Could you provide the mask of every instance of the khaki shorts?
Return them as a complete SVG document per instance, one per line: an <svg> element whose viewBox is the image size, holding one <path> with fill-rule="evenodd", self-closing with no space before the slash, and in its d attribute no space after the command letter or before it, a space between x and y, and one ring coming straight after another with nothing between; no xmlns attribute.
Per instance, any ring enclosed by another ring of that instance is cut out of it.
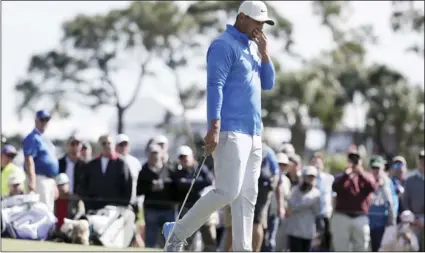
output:
<svg viewBox="0 0 425 253"><path fill-rule="evenodd" d="M223 224L225 228L231 227L232 226L232 222L231 209L230 205L225 205L227 206L223 207L223 214L222 212L223 216Z"/></svg>

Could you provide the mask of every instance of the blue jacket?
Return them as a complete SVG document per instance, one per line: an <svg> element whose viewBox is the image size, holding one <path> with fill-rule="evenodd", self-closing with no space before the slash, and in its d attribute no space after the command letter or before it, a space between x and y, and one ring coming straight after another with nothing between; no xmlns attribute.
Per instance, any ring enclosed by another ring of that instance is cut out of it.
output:
<svg viewBox="0 0 425 253"><path fill-rule="evenodd" d="M221 120L221 131L230 131L260 136L261 134L261 89L269 90L273 88L275 83L275 71L272 62L262 63L255 43L246 34L239 32L234 26L228 25L226 31L213 41L208 50L207 57L207 109L208 127L209 129L211 120Z"/></svg>

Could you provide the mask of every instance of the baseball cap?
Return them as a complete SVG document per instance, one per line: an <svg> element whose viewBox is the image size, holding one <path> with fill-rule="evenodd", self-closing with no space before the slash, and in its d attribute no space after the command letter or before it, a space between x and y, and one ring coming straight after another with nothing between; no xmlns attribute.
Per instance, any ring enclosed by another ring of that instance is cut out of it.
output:
<svg viewBox="0 0 425 253"><path fill-rule="evenodd" d="M189 156L193 155L193 151L192 150L189 146L185 145L183 145L179 147L177 154L177 156Z"/></svg>
<svg viewBox="0 0 425 253"><path fill-rule="evenodd" d="M166 143L164 144L168 143L168 139L167 137L163 135L158 135L160 136L157 136L154 138L154 142L158 144L159 144Z"/></svg>
<svg viewBox="0 0 425 253"><path fill-rule="evenodd" d="M119 134L116 139L116 143L119 144L125 142L130 142L130 140L128 136L124 134Z"/></svg>
<svg viewBox="0 0 425 253"><path fill-rule="evenodd" d="M425 150L421 150L419 153L419 158L422 158L422 160L425 156Z"/></svg>
<svg viewBox="0 0 425 253"><path fill-rule="evenodd" d="M81 138L80 137L76 135L73 135L69 137L67 141L69 143L71 143L75 141L81 142Z"/></svg>
<svg viewBox="0 0 425 253"><path fill-rule="evenodd" d="M275 156L277 156L277 160L279 164L289 164L289 160L288 156L284 153L279 153Z"/></svg>
<svg viewBox="0 0 425 253"><path fill-rule="evenodd" d="M160 153L162 150L160 146L156 144L151 144L148 149L149 153Z"/></svg>
<svg viewBox="0 0 425 253"><path fill-rule="evenodd" d="M301 164L301 158L300 156L296 154L293 154L289 156L289 161L293 164Z"/></svg>
<svg viewBox="0 0 425 253"><path fill-rule="evenodd" d="M69 180L68 176L64 173L60 173L56 178L55 180L57 185L61 185L69 183Z"/></svg>
<svg viewBox="0 0 425 253"><path fill-rule="evenodd" d="M406 159L402 156L395 156L392 161L395 162L400 162L404 164L405 166L406 162Z"/></svg>
<svg viewBox="0 0 425 253"><path fill-rule="evenodd" d="M5 145L4 145L2 149L2 153L9 154L17 154L17 151L15 147L9 144Z"/></svg>
<svg viewBox="0 0 425 253"><path fill-rule="evenodd" d="M318 173L317 168L313 166L309 166L305 167L302 171L302 175L305 176L314 176L316 177Z"/></svg>
<svg viewBox="0 0 425 253"><path fill-rule="evenodd" d="M23 175L23 173L16 172L12 174L8 177L8 185L12 185L21 184L23 183L25 179Z"/></svg>
<svg viewBox="0 0 425 253"><path fill-rule="evenodd" d="M36 112L36 118L41 119L50 119L51 117L50 113L45 110L40 110Z"/></svg>
<svg viewBox="0 0 425 253"><path fill-rule="evenodd" d="M414 222L415 218L414 214L409 210L404 210L400 215L400 220L405 223L410 223Z"/></svg>
<svg viewBox="0 0 425 253"><path fill-rule="evenodd" d="M381 160L375 160L370 163L370 167L374 167L378 168L383 169L385 166L384 162Z"/></svg>
<svg viewBox="0 0 425 253"><path fill-rule="evenodd" d="M268 17L268 12L267 7L264 2L260 1L244 1L240 6L238 11L238 15L239 13L243 13L253 19L260 22L264 22L269 25L274 25L275 23L276 22Z"/></svg>

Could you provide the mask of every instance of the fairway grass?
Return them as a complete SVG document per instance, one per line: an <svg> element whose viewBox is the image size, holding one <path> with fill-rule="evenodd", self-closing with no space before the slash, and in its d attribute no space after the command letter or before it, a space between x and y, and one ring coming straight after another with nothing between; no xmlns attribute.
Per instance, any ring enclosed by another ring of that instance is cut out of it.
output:
<svg viewBox="0 0 425 253"><path fill-rule="evenodd" d="M154 251L162 251L161 249L143 248L127 248L123 249L119 248L110 248L98 246L87 246L72 244L61 243L53 242L35 241L25 240L5 239L1 239L1 251L62 251L81 251L85 252L92 251L147 251L151 252Z"/></svg>

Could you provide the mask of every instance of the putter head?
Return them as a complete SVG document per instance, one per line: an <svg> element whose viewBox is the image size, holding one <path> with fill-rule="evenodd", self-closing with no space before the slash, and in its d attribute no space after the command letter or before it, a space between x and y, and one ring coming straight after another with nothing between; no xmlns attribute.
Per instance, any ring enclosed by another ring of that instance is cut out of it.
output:
<svg viewBox="0 0 425 253"><path fill-rule="evenodd" d="M175 224L175 222L166 222L165 224L164 222L162 233L164 235L165 241L167 241Z"/></svg>

